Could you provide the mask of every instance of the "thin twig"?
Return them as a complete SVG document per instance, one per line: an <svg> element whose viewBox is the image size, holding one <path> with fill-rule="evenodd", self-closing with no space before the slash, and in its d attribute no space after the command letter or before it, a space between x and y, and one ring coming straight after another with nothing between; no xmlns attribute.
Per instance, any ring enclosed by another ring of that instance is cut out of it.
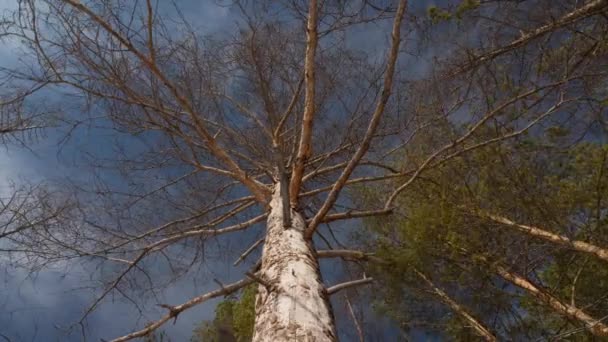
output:
<svg viewBox="0 0 608 342"><path fill-rule="evenodd" d="M169 320L177 317L180 313L197 305L213 298L230 294L254 282L253 280L247 278L225 286L221 288L196 297L180 305L172 306L163 305L163 307L168 307L170 312L157 321L149 324L143 329L115 339L111 342L119 342L126 341L140 337L146 336L160 327Z"/></svg>
<svg viewBox="0 0 608 342"><path fill-rule="evenodd" d="M233 266L237 266L251 253L261 244L263 243L265 239L263 238L257 241L243 253L240 256L234 263Z"/></svg>
<svg viewBox="0 0 608 342"><path fill-rule="evenodd" d="M326 289L329 296L344 289L356 286L363 285L371 283L374 279L370 277L366 277L361 279L350 281L335 285Z"/></svg>

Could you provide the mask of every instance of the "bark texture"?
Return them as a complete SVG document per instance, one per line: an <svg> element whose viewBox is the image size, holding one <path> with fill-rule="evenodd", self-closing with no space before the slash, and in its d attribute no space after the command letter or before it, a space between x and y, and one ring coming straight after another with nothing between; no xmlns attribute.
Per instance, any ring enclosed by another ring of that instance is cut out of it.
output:
<svg viewBox="0 0 608 342"><path fill-rule="evenodd" d="M337 341L334 320L327 293L322 281L317 258L309 240L305 239L304 234L306 226L304 218L297 212L291 211L291 227L284 226L283 213L283 205L289 203L289 199L281 197L280 185L276 185L270 205L270 213L267 220L267 230L259 275L261 284L256 299L256 315L253 342L272 341L307 341L314 342Z"/></svg>

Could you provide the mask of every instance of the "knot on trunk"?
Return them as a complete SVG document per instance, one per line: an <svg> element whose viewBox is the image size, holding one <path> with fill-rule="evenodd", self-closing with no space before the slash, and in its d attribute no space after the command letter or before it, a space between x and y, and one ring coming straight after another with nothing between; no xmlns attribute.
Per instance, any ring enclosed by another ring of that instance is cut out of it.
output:
<svg viewBox="0 0 608 342"><path fill-rule="evenodd" d="M259 275L254 274L250 272L246 272L245 274L250 278L257 282L258 283L264 286L269 293L274 291L275 289L276 291L276 286L271 282Z"/></svg>

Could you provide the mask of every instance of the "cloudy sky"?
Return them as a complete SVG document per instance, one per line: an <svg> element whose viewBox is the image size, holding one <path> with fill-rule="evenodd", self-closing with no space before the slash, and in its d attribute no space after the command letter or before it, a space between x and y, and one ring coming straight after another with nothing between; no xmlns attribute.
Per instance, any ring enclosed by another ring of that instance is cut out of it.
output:
<svg viewBox="0 0 608 342"><path fill-rule="evenodd" d="M82 341L78 328L69 330L72 324L78 321L84 310L91 302L94 292L78 289L85 284L89 284L88 274L78 265L61 265L33 273L24 270L10 268L2 265L0 272L0 337L12 341ZM70 163L64 152L58 156L58 142L62 132L47 131L30 146L31 151L14 145L0 147L0 196L6 197L11 190L11 185L26 181L33 182L58 179L68 174L78 175L79 170ZM130 331L137 325L159 316L162 311L153 306L148 307L147 317L142 317L134 307L109 297L102 306L90 316L86 323L87 338L92 341L119 336ZM185 14L199 29L212 31L235 23L227 20L228 10L209 1L186 0L180 2ZM212 317L214 303L208 303L183 316L173 325L168 325L167 330L175 341L188 340L196 323ZM180 303L214 286L195 284L188 278L167 290L163 299L167 303ZM18 43L3 40L0 44L0 67L15 66L18 53ZM100 139L94 130L79 133L79 138L71 140L70 144L86 143L91 147ZM0 12L6 13L15 9L17 0L0 0ZM232 280L240 275L236 272L222 270L222 279ZM214 265L209 265L204 274L219 274L219 268L214 270ZM66 146L67 151L77 146Z"/></svg>
<svg viewBox="0 0 608 342"><path fill-rule="evenodd" d="M4 266L0 267L0 337L12 341L82 341L79 328L72 325L80 318L87 307L99 293L83 287L92 284L85 266L78 264L62 264L34 273ZM70 158L72 153L83 148L93 152L101 152L104 147L102 132L95 130L79 130L60 152L58 143L65 133L60 129L47 131L27 149L12 145L0 148L0 196L7 196L11 185L23 182L53 181L61 178L85 176L83 169L75 165ZM164 312L154 304L160 302L175 304L181 303L196 295L216 287L214 282L197 282L190 278L185 278L168 288L158 300L150 300L143 308L144 316L133 306L118 298L108 297L99 308L90 315L85 324L87 339L92 341L119 336L129 332L150 320L156 319ZM215 1L180 0L179 5L187 19L203 33L212 32L234 27L236 21L227 8L214 5ZM165 329L174 341L187 341L195 325L202 320L212 318L215 301L195 308L180 316L175 324L168 324ZM220 278L227 282L239 279L242 275L242 269L226 268L223 262L206 264L196 279L209 279ZM13 67L17 61L18 43L3 40L0 44L0 67ZM377 32L361 31L356 44L378 41ZM15 10L17 0L0 0L0 12ZM333 280L331 275L337 272L336 265L324 261L323 268L329 282ZM338 321L345 321L339 316Z"/></svg>

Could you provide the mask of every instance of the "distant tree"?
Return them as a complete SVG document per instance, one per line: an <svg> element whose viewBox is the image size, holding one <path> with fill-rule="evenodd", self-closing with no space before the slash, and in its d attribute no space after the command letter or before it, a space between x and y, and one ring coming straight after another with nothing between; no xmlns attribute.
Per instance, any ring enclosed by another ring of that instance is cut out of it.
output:
<svg viewBox="0 0 608 342"><path fill-rule="evenodd" d="M255 286L246 286L238 299L226 299L219 303L215 311L215 317L213 321L202 322L193 332L192 342L226 342L230 341L241 342L247 342L252 340L255 315L255 296L257 291Z"/></svg>

